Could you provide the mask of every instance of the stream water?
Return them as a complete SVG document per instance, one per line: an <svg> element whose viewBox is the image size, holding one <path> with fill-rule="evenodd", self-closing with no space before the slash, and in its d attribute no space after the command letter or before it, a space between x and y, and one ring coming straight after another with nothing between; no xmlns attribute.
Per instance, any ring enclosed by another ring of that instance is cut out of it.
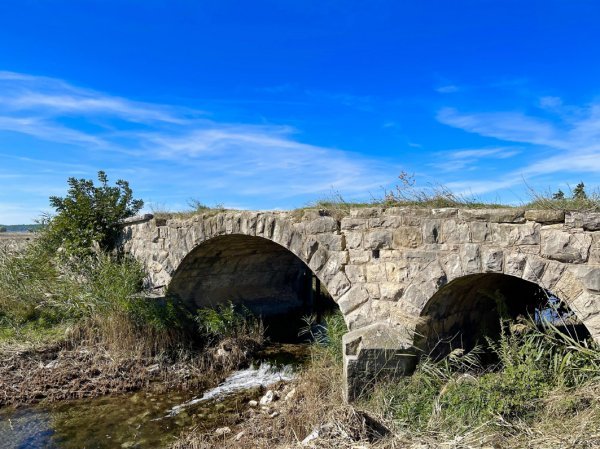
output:
<svg viewBox="0 0 600 449"><path fill-rule="evenodd" d="M216 388L201 392L189 392L173 391L161 394L140 391L129 395L111 396L88 400L81 400L19 408L7 408L0 411L0 449L105 449L124 448L155 449L168 446L185 430L194 427L207 430L236 423L249 400L258 398L260 389L277 382L291 380L297 366L301 364L307 355L307 345L280 344L271 346L257 356L254 366L233 373Z"/></svg>

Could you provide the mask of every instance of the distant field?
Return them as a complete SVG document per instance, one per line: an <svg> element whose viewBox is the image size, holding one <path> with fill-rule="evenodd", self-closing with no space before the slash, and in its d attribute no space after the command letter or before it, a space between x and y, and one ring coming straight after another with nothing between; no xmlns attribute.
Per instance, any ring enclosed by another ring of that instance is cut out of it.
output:
<svg viewBox="0 0 600 449"><path fill-rule="evenodd" d="M35 231L41 227L41 225L36 224L32 224L26 225L28 224L10 225L1 225L0 223L0 228L6 228L6 232L13 233L18 233Z"/></svg>

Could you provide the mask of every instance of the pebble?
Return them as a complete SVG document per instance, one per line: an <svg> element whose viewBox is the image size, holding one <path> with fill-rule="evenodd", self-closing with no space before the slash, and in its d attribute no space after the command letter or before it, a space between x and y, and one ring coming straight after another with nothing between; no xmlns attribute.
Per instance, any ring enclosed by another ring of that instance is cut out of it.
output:
<svg viewBox="0 0 600 449"><path fill-rule="evenodd" d="M240 431L234 438L235 441L239 441L245 434L245 431Z"/></svg>
<svg viewBox="0 0 600 449"><path fill-rule="evenodd" d="M248 406L251 407L256 407L258 406L258 402L255 400L251 400L248 402Z"/></svg>
<svg viewBox="0 0 600 449"><path fill-rule="evenodd" d="M273 402L275 395L273 391L272 390L268 390L264 396L260 399L260 405L267 405Z"/></svg>
<svg viewBox="0 0 600 449"><path fill-rule="evenodd" d="M284 400L287 401L291 400L295 395L296 393L296 389L294 388L288 392L285 397Z"/></svg>
<svg viewBox="0 0 600 449"><path fill-rule="evenodd" d="M230 428L228 427L220 427L222 428L217 428L215 431L215 435L218 436L223 436L228 434L232 432Z"/></svg>

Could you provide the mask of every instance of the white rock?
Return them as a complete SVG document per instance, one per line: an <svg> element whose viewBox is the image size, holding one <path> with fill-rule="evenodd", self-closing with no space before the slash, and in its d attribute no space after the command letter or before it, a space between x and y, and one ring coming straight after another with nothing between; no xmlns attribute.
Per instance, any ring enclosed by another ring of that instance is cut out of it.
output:
<svg viewBox="0 0 600 449"><path fill-rule="evenodd" d="M232 432L230 428L228 427L220 427L222 428L217 428L214 433L215 433L216 436L223 436L228 434Z"/></svg>
<svg viewBox="0 0 600 449"><path fill-rule="evenodd" d="M285 397L284 400L287 401L291 400L295 395L296 393L296 389L294 388L288 392Z"/></svg>
<svg viewBox="0 0 600 449"><path fill-rule="evenodd" d="M302 440L301 444L303 445L307 445L311 442L315 440L319 437L319 428L315 429L307 436Z"/></svg>
<svg viewBox="0 0 600 449"><path fill-rule="evenodd" d="M234 438L235 441L239 441L245 434L245 431L240 431Z"/></svg>
<svg viewBox="0 0 600 449"><path fill-rule="evenodd" d="M274 393L272 390L268 390L266 394L260 399L260 405L267 405L273 402L275 394Z"/></svg>
<svg viewBox="0 0 600 449"><path fill-rule="evenodd" d="M258 406L258 402L255 400L251 400L248 402L248 406L250 407L254 407L253 408Z"/></svg>

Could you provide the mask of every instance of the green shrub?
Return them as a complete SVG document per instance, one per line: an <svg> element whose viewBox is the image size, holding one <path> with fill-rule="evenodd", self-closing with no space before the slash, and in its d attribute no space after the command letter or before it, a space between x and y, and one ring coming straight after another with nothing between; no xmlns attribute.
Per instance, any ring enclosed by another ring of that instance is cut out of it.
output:
<svg viewBox="0 0 600 449"><path fill-rule="evenodd" d="M134 215L143 207L143 201L135 199L127 181L118 180L115 186L109 186L107 176L104 171L99 171L97 176L101 186L95 186L92 180L68 178L69 189L66 197L50 196L50 205L56 210L57 214L46 221L46 232L42 236L47 248L52 251L60 247L68 255L90 255L93 244L97 243L101 250L105 251L114 249L120 232L120 222L124 219Z"/></svg>

